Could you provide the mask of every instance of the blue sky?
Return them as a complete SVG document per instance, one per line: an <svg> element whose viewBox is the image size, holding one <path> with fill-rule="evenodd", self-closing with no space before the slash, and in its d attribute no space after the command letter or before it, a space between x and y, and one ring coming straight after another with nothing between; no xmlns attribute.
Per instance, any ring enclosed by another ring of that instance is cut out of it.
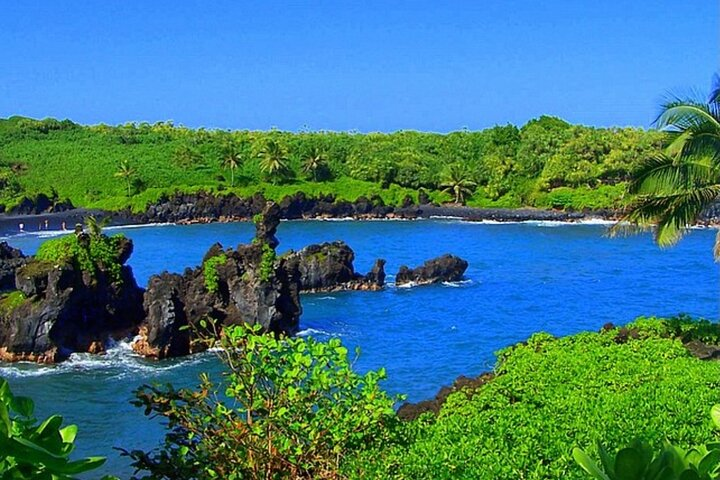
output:
<svg viewBox="0 0 720 480"><path fill-rule="evenodd" d="M542 114L556 115L574 123L601 126L650 125L666 92L696 88L707 92L720 60L719 2L712 0L604 0L520 1L506 0L442 1L318 1L298 2L94 0L69 2L0 0L0 116L62 117L86 124L170 120L192 127L247 129L395 131L405 129L445 132L462 128L479 129L508 122L519 125Z"/></svg>

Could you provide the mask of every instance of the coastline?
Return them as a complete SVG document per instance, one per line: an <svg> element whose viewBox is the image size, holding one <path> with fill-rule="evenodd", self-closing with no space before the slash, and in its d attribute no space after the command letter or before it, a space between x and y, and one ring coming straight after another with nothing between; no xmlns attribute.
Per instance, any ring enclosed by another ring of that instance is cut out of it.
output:
<svg viewBox="0 0 720 480"><path fill-rule="evenodd" d="M571 223L599 221L603 223L617 221L619 214L613 211L572 212L557 210L544 210L531 208L503 209L482 208L453 205L408 205L401 207L389 207L382 205L375 205L364 199L353 202L336 202L318 199L319 208L315 205L308 209L306 205L298 205L294 198L281 203L281 219L286 220L326 220L331 221L378 220L456 219L461 221L498 223L544 221ZM195 202L185 197L182 202L166 202L160 205L150 205L145 213L135 214L128 211L114 212L94 209L76 208L62 211L33 214L0 214L0 235L29 234L46 232L72 231L75 225L88 216L110 217L109 226L147 225L154 224L189 224L226 223L252 220L255 205L259 203L256 198L248 200L249 206L235 209L224 206L207 207L207 196L197 199L203 208L194 208Z"/></svg>
<svg viewBox="0 0 720 480"><path fill-rule="evenodd" d="M580 212L535 209L527 207L515 209L501 209L483 208L452 205L439 205L427 204L392 208L360 214L341 209L342 214L334 215L332 209L313 214L291 215L281 215L282 221L301 221L305 220L328 221L402 221L443 219L474 223L492 224L546 222L573 224L602 224L609 225L618 221L620 217L619 212L608 210ZM169 224L181 225L244 222L253 221L253 215L206 215L182 214L166 218L141 214L132 214L126 211L117 212L94 209L77 208L56 212L49 212L37 214L0 214L0 236L27 234L71 232L76 224L82 223L87 216L110 217L108 226L113 228ZM711 228L720 227L720 217L714 212L691 228ZM19 227L21 222L25 226L22 232Z"/></svg>

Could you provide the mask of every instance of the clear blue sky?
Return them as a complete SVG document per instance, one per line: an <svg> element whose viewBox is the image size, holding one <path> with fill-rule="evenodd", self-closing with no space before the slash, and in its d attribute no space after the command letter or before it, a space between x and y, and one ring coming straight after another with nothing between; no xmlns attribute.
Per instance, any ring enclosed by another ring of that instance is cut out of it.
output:
<svg viewBox="0 0 720 480"><path fill-rule="evenodd" d="M696 88L707 91L720 62L719 2L715 0L606 0L340 1L277 2L273 1L181 1L109 0L81 1L0 0L0 116L65 117L84 124L171 120L192 127L224 128L389 131L408 129L445 132L462 128L478 129L509 122L519 125L542 114L556 115L574 123L601 126L650 125L663 95L670 90Z"/></svg>

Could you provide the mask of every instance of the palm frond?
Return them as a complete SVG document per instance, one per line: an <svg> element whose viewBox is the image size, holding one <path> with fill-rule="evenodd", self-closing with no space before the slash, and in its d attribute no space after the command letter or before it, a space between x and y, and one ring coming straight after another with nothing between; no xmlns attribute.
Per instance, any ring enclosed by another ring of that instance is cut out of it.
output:
<svg viewBox="0 0 720 480"><path fill-rule="evenodd" d="M629 193L645 195L661 195L700 186L720 183L720 166L714 157L703 157L697 156L693 157L671 158L664 155L658 155L645 160L638 169L634 172L633 179L628 187Z"/></svg>
<svg viewBox="0 0 720 480"><path fill-rule="evenodd" d="M676 102L665 106L655 123L658 128L666 129L672 131L682 131L696 127L708 122L720 129L720 124L708 105L703 103L687 102Z"/></svg>
<svg viewBox="0 0 720 480"><path fill-rule="evenodd" d="M713 80L711 90L709 97L709 103L711 104L720 105L720 77L717 73L713 76Z"/></svg>
<svg viewBox="0 0 720 480"><path fill-rule="evenodd" d="M669 246L675 244L682 236L686 228L695 223L700 214L720 197L720 185L714 184L666 195L650 197L642 197L629 207L628 212L620 221L633 223L642 227L656 223L655 240L661 246Z"/></svg>

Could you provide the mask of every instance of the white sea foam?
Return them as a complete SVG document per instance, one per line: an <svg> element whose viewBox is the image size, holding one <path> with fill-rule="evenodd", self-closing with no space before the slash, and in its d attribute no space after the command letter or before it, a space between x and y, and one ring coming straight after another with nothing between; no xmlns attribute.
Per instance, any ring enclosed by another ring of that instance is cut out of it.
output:
<svg viewBox="0 0 720 480"><path fill-rule="evenodd" d="M60 375L70 373L100 371L104 371L111 374L113 378L120 379L133 374L142 373L156 374L159 372L183 368L203 361L205 357L203 354L192 355L181 360L169 362L148 360L136 354L132 349L132 342L126 341L121 341L108 346L105 354L74 353L65 361L56 365L40 365L28 362L19 362L15 364L0 364L0 376L13 377L34 377L48 375Z"/></svg>
<svg viewBox="0 0 720 480"><path fill-rule="evenodd" d="M466 286L471 285L474 283L472 279L465 279L467 280L463 280L451 282L442 282L442 285L449 287L458 288Z"/></svg>
<svg viewBox="0 0 720 480"><path fill-rule="evenodd" d="M104 227L103 231L104 230L132 229L144 228L149 227L157 227L176 226L176 223L166 222L159 222L157 223L136 224L120 225L116 225Z"/></svg>
<svg viewBox="0 0 720 480"><path fill-rule="evenodd" d="M317 300L336 300L336 297L328 296L324 296L322 297L318 297Z"/></svg>
<svg viewBox="0 0 720 480"><path fill-rule="evenodd" d="M297 334L298 337L314 336L318 335L331 336L342 336L342 335L325 331L326 330L311 328L305 328L307 329L300 330Z"/></svg>

